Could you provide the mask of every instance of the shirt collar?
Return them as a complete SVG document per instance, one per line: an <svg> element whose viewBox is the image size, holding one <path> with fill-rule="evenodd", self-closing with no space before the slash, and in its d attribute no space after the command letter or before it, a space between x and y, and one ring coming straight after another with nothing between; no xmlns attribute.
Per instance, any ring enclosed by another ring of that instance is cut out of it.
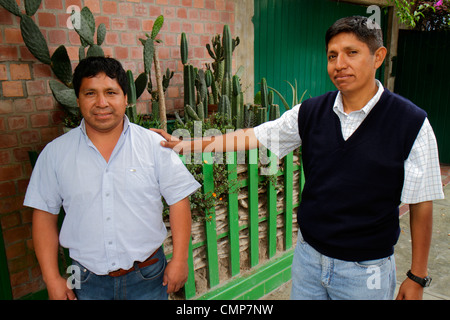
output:
<svg viewBox="0 0 450 320"><path fill-rule="evenodd" d="M355 112L362 112L367 115L378 102L381 96L384 91L384 87L383 86L379 80L375 79L378 87L378 91L377 92L374 96L361 110ZM334 104L333 109L336 113L341 112L339 113L347 115L344 111L341 92L339 91Z"/></svg>

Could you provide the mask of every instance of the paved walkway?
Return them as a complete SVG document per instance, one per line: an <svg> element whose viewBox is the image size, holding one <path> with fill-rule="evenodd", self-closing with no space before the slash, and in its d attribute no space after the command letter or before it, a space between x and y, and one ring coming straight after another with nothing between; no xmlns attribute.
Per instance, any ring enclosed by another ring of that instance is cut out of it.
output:
<svg viewBox="0 0 450 320"><path fill-rule="evenodd" d="M450 300L450 198L450 166L441 166L441 172L445 195L445 199L435 201L433 208L433 232L428 265L429 273L433 280L430 287L424 290L424 300ZM398 242L395 248L395 255L397 267L397 290L406 277L406 272L410 269L411 249L409 219L409 208L406 204L400 207L400 217L401 234ZM288 282L271 293L262 298L264 300L286 300L290 299L291 282Z"/></svg>

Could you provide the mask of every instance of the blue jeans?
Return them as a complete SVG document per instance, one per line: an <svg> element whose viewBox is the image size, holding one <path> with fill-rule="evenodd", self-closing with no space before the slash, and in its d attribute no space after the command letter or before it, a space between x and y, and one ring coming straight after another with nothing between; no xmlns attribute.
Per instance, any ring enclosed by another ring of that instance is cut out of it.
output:
<svg viewBox="0 0 450 320"><path fill-rule="evenodd" d="M80 281L78 287L73 288L78 300L168 300L167 287L162 285L163 277L167 262L162 248L160 248L154 257L159 259L156 263L143 268L138 268L136 264L137 269L125 275L117 277L113 277L106 275L97 275L88 270L76 261L73 262L74 265L80 268Z"/></svg>
<svg viewBox="0 0 450 320"><path fill-rule="evenodd" d="M292 283L291 300L393 300L396 284L396 276L394 255L385 258L374 260L357 262L345 261L331 258L323 255L318 252L304 241L299 231L297 245L295 249L292 267Z"/></svg>

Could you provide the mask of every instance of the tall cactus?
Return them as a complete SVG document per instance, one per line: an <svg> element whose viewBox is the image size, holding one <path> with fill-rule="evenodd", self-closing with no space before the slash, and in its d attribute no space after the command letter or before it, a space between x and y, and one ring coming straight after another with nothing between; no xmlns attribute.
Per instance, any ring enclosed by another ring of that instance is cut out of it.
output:
<svg viewBox="0 0 450 320"><path fill-rule="evenodd" d="M151 35L146 34L146 39L139 38L144 47L144 66L148 79L148 89L147 89L152 96L152 111L154 116L158 115L159 121L162 129L167 130L167 120L164 94L165 90L164 79L162 75L157 47L154 42L158 43L163 41L156 39L156 38L164 23L164 18L161 14L154 22ZM153 90L153 86L151 82L151 68L153 63L154 64L157 87L155 91ZM167 82L171 78L165 80L168 86Z"/></svg>

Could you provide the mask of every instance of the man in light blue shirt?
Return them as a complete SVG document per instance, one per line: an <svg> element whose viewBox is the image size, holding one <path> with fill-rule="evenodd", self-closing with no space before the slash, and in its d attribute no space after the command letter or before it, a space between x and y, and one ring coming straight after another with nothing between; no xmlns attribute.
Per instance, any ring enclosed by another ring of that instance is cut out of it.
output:
<svg viewBox="0 0 450 320"><path fill-rule="evenodd" d="M79 106L84 119L79 127L49 143L41 153L32 174L26 195L24 205L34 208L33 219L33 237L36 254L51 299L114 299L118 298L139 299L167 299L167 293L178 291L186 282L188 270L187 261L191 222L190 206L188 197L201 186L187 170L176 153L160 146L161 137L155 133L129 122L124 114L127 103L127 81L126 74L119 62L111 58L96 57L82 60L75 70L73 82ZM57 260L58 238L57 217L62 205L66 214L59 236L60 244L69 249L70 255L80 272L80 278L74 293L59 274ZM173 256L167 267L164 253L161 246L167 234L162 215L163 206L162 196L170 207L170 224L173 241ZM126 288L118 285L126 283Z"/></svg>

